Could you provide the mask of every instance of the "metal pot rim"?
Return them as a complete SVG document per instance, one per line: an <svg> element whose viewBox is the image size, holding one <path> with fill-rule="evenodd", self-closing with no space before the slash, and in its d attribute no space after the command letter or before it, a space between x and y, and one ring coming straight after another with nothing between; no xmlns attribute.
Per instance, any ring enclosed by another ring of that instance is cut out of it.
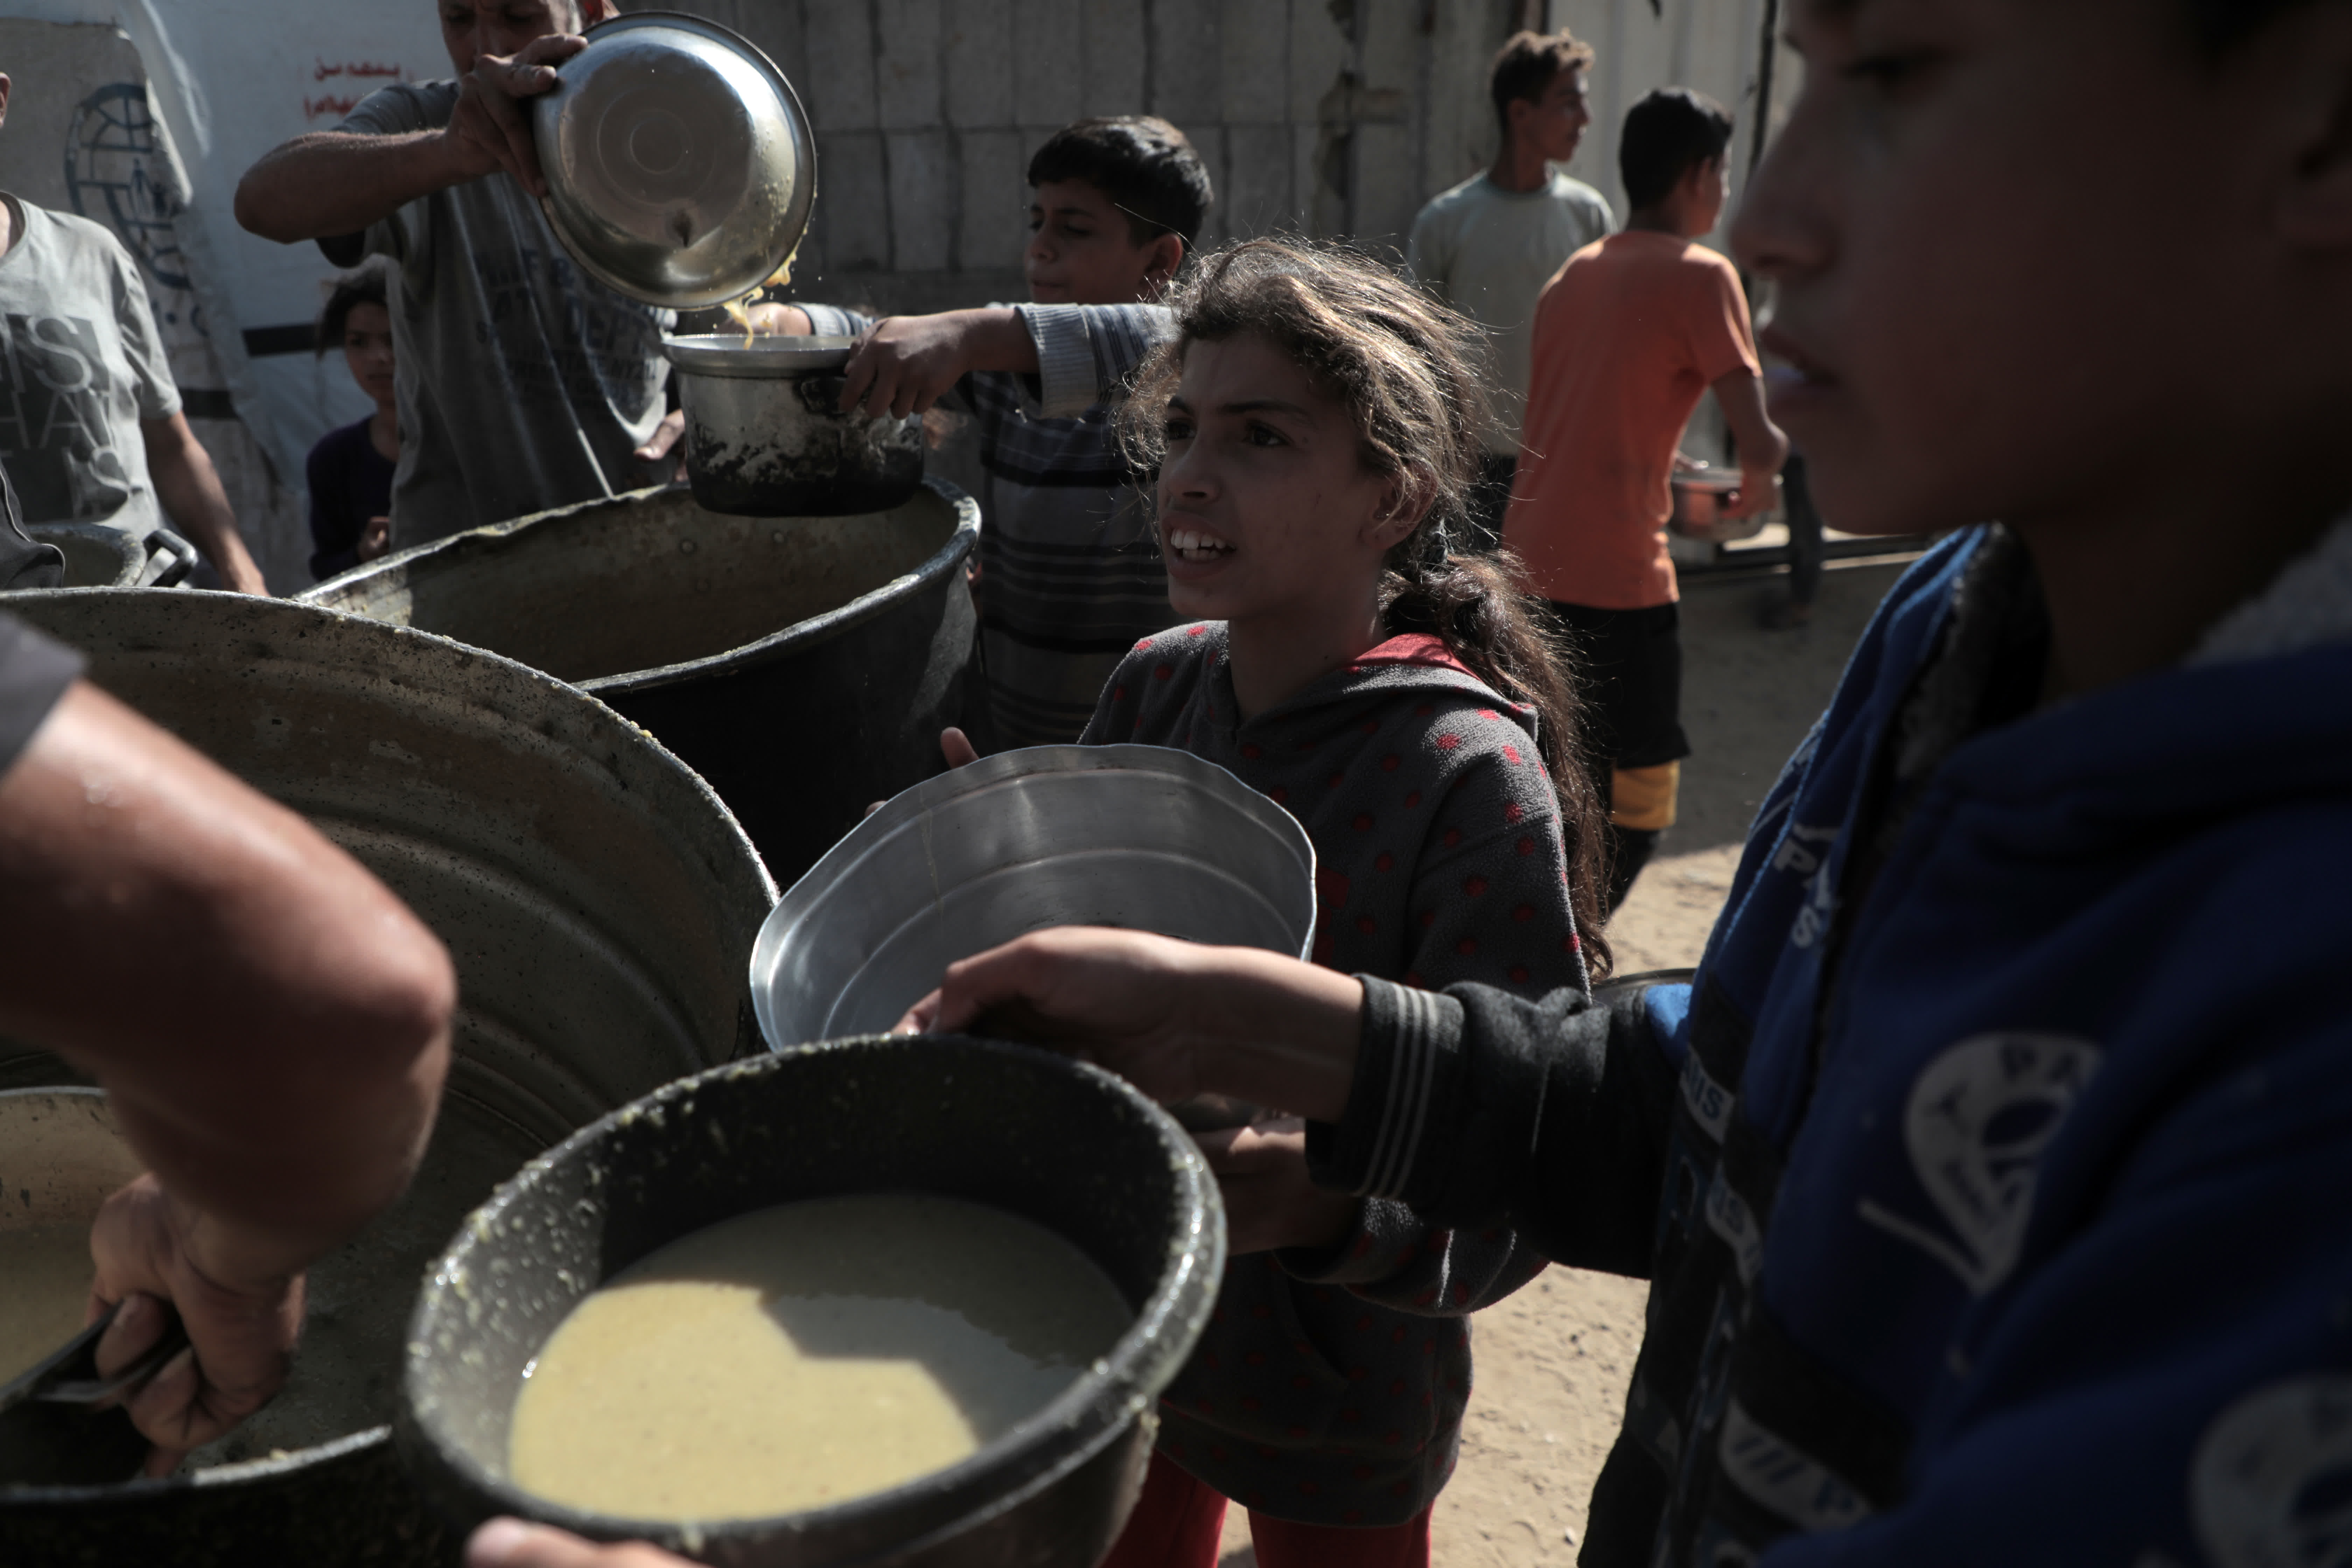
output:
<svg viewBox="0 0 2352 1568"><path fill-rule="evenodd" d="M909 1489L935 1489L970 1505L897 1550L940 1539L1057 1479L1110 1442L1153 1403L1144 1390L1166 1386L1191 1352L1214 1305L1226 1262L1226 1236L1217 1183L1192 1141L1165 1110L1116 1074L1065 1055L1018 1043L958 1035L865 1036L805 1044L710 1068L671 1083L576 1131L509 1179L467 1222L436 1265L412 1314L395 1423L395 1443L429 1446L436 1458L506 1512L542 1520L594 1540L671 1542L689 1528L704 1545L772 1534L787 1521L802 1531L884 1513ZM961 1462L888 1489L794 1513L681 1526L680 1521L639 1520L569 1507L532 1494L488 1470L467 1449L439 1438L421 1413L415 1347L424 1344L436 1287L454 1274L495 1229L497 1215L522 1201L526 1189L551 1168L577 1157L629 1119L660 1114L731 1079L773 1074L811 1055L911 1046L1035 1058L1089 1079L1137 1107L1159 1134L1186 1206L1208 1216L1208 1236L1172 1247L1159 1279L1116 1345L1080 1373L1060 1394ZM1058 1429L1074 1436L1061 1457L1018 1475L1009 1491L990 1494L985 1483L1012 1459Z"/></svg>
<svg viewBox="0 0 2352 1568"><path fill-rule="evenodd" d="M858 339L841 336L796 336L759 334L747 341L741 333L728 332L665 336L662 346L664 354L681 373L741 379L767 379L838 371L846 365Z"/></svg>
<svg viewBox="0 0 2352 1568"><path fill-rule="evenodd" d="M607 694L637 692L696 679L717 667L748 668L832 638L887 612L907 590L929 584L959 567L977 546L981 524L977 502L946 480L926 476L921 484L950 503L956 521L952 533L940 548L910 572L833 609L780 629L755 641L700 659L578 681L579 689L603 700Z"/></svg>

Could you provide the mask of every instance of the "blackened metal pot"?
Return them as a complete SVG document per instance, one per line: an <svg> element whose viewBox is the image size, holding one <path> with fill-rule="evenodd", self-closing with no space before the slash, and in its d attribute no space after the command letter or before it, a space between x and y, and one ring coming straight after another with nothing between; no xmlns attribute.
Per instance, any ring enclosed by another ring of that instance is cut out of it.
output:
<svg viewBox="0 0 2352 1568"><path fill-rule="evenodd" d="M696 500L710 511L761 517L844 515L886 510L909 499L924 477L922 420L844 413L838 404L855 340L838 337L759 336L719 333L670 338L663 346L676 371L686 424L686 460Z"/></svg>
<svg viewBox="0 0 2352 1568"><path fill-rule="evenodd" d="M213 1565L447 1564L457 1550L394 1462L389 1430L410 1300L462 1217L539 1151L658 1085L759 1048L743 981L752 942L775 890L743 834L706 784L636 728L570 686L482 650L299 604L215 593L68 588L9 595L6 608L86 653L92 680L309 819L388 884L448 943L460 980L456 1058L425 1167L400 1203L310 1272L310 1314L287 1389L262 1413L173 1478L103 1487L0 1488L0 1563ZM0 1041L0 1089L80 1081L53 1056ZM124 954L124 984L138 984L138 954Z"/></svg>
<svg viewBox="0 0 2352 1568"><path fill-rule="evenodd" d="M642 1539L730 1568L1090 1568L1108 1549L1136 1499L1156 1428L1155 1400L1189 1355L1213 1304L1224 1261L1224 1221L1214 1181L1192 1142L1162 1110L1111 1074L1031 1047L959 1037L867 1037L802 1047L675 1084L580 1132L511 1180L459 1233L418 1302L402 1389L398 1442L420 1482L458 1526L512 1512L604 1540ZM507 1479L508 1426L524 1371L573 1305L605 1279L670 1240L755 1208L803 1198L888 1191L930 1193L984 1203L1045 1225L1091 1256L1138 1311L1129 1333L1057 1398L963 1463L880 1493L786 1517L695 1526L593 1514L533 1498Z"/></svg>
<svg viewBox="0 0 2352 1568"><path fill-rule="evenodd" d="M860 818L864 808L942 770L939 730L975 720L977 617L963 568L980 531L977 505L952 487L931 479L895 509L871 516L760 520L710 513L683 487L642 491L470 531L389 556L313 587L305 601L435 633L495 651L581 687L638 724L704 777L734 811L779 881L793 881Z"/></svg>

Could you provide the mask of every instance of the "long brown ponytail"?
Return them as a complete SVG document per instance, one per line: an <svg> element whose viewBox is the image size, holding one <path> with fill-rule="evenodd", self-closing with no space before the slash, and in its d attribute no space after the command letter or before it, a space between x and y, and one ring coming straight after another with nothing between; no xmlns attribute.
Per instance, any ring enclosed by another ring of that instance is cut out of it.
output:
<svg viewBox="0 0 2352 1568"><path fill-rule="evenodd" d="M1434 634L1455 658L1507 699L1535 709L1542 753L1557 794L1572 910L1593 978L1608 973L1612 953L1602 933L1606 819L1582 753L1580 709L1564 649L1548 636L1518 588L1511 558L1457 556L1448 547L1465 519L1488 411L1474 366L1478 328L1377 261L1336 247L1256 238L1203 258L1171 299L1178 332L1141 365L1120 418L1121 439L1136 461L1155 468L1164 456L1164 416L1190 342L1255 336L1288 355L1355 416L1360 458L1369 472L1404 476L1429 504L1413 533L1390 551L1380 589L1383 623L1391 632Z"/></svg>

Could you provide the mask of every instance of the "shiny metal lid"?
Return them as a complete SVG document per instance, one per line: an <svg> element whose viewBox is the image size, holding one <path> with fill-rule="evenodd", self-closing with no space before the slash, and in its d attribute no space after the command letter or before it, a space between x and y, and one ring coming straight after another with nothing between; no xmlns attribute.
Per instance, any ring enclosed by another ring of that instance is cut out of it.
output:
<svg viewBox="0 0 2352 1568"><path fill-rule="evenodd" d="M646 302L679 309L707 308L740 297L766 281L792 256L806 229L816 187L816 154L810 124L789 82L760 49L728 28L682 13L637 12L594 27L583 50L557 68L561 85L533 102L533 135L549 189L545 210L561 242L584 270L614 289Z"/></svg>
<svg viewBox="0 0 2352 1568"><path fill-rule="evenodd" d="M846 363L858 340L845 336L758 335L747 342L744 334L739 331L667 337L662 352L679 370L698 374L754 378L840 371Z"/></svg>

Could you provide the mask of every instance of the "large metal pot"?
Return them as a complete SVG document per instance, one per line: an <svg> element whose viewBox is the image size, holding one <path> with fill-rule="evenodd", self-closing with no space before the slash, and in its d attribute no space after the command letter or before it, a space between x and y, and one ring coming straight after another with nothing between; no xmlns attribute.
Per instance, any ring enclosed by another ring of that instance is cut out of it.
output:
<svg viewBox="0 0 2352 1568"><path fill-rule="evenodd" d="M395 1465L388 1430L407 1309L429 1260L499 1181L574 1129L669 1080L758 1048L740 977L774 887L734 820L702 782L635 727L572 688L488 652L298 604L223 594L65 589L11 595L8 608L89 655L90 679L315 823L401 895L449 945L461 978L457 1059L423 1173L400 1204L310 1273L310 1316L287 1391L265 1412L173 1479L100 1488L0 1489L0 1563L439 1563L452 1548ZM77 1081L61 1062L27 1047L0 1044L0 1089ZM125 982L136 984L138 954L124 954Z"/></svg>
<svg viewBox="0 0 2352 1568"><path fill-rule="evenodd" d="M686 425L686 459L696 500L711 511L756 517L844 515L886 510L913 496L923 477L924 447L920 418L869 417L837 406L855 340L836 337L747 336L725 332L667 339L664 351L676 369Z"/></svg>
<svg viewBox="0 0 2352 1568"><path fill-rule="evenodd" d="M978 508L953 488L933 480L903 505L878 516L759 521L708 512L681 487L645 491L479 529L394 554L313 587L304 600L486 647L580 686L649 731L719 790L781 880L793 879L859 818L865 805L940 771L939 729L963 721L977 622L962 564L978 537Z"/></svg>
<svg viewBox="0 0 2352 1568"><path fill-rule="evenodd" d="M1136 1496L1154 1436L1154 1401L1189 1355L1215 1300L1224 1253L1224 1221L1215 1183L1189 1137L1150 1101L1112 1075L1030 1048L961 1037L837 1040L721 1069L669 1088L583 1131L521 1173L463 1228L418 1304L402 1393L401 1445L431 1493L462 1522L511 1510L604 1539L643 1538L730 1568L993 1568L1097 1563L1108 1549ZM572 1306L613 1273L670 1240L752 1209L801 1198L879 1191L933 1193L984 1203L1045 1226L1089 1254L1138 1312L1129 1331L1056 1399L962 1463L880 1493L782 1518L704 1524L627 1520L562 1508L523 1493L506 1479L509 1423L524 1371Z"/></svg>

